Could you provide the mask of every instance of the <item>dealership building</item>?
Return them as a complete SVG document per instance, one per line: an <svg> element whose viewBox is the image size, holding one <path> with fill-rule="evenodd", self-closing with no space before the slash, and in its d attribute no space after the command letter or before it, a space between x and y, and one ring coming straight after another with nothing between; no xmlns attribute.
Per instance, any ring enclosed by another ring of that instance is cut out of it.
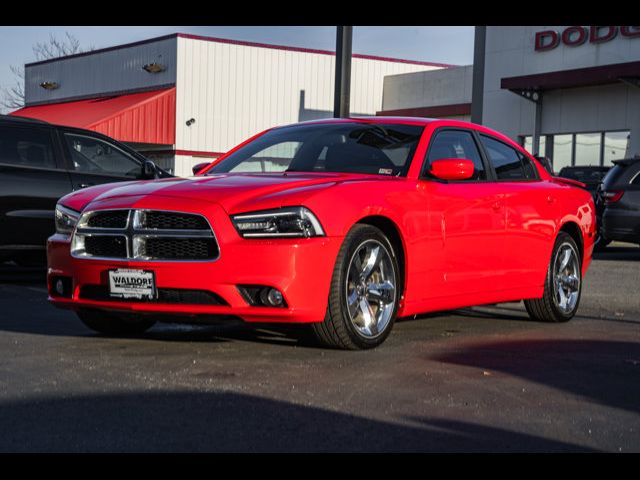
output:
<svg viewBox="0 0 640 480"><path fill-rule="evenodd" d="M385 78L381 115L405 115L461 119L483 124L502 132L519 142L533 153L539 153L552 159L554 170L571 165L611 165L611 160L640 154L640 27L618 26L502 26L498 27L476 27L474 65L435 71L391 75Z"/></svg>
<svg viewBox="0 0 640 480"><path fill-rule="evenodd" d="M177 175L189 175L194 164L215 158L254 134L273 126L333 116L335 52L246 42L182 34L166 36L25 65L25 107L11 114L98 131L129 144ZM381 109L384 76L446 68L451 65L354 54L351 69L351 111L353 115L372 115Z"/></svg>

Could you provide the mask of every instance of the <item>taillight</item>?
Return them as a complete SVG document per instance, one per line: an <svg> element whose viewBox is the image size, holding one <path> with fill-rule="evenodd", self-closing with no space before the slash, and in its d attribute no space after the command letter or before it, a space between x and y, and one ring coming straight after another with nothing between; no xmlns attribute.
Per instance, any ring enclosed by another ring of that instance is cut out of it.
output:
<svg viewBox="0 0 640 480"><path fill-rule="evenodd" d="M619 201L622 197L625 191L621 190L616 190L614 191L602 191L601 194L602 198L603 198L606 205L615 203Z"/></svg>

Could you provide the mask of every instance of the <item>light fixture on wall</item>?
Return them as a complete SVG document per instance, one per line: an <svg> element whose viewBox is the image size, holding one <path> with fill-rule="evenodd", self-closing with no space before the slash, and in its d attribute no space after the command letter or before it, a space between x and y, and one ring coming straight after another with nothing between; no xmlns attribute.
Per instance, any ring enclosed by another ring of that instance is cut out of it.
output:
<svg viewBox="0 0 640 480"><path fill-rule="evenodd" d="M195 124L195 120L194 118L190 118L190 119L186 121L186 125L189 126L191 126L194 122Z"/></svg>
<svg viewBox="0 0 640 480"><path fill-rule="evenodd" d="M149 73L155 73L153 74L159 73L165 70L166 70L166 66L162 64L154 62L144 65L142 68Z"/></svg>
<svg viewBox="0 0 640 480"><path fill-rule="evenodd" d="M59 84L56 82L49 81L45 81L41 83L40 82L40 87L41 87L47 90L53 90L59 88Z"/></svg>

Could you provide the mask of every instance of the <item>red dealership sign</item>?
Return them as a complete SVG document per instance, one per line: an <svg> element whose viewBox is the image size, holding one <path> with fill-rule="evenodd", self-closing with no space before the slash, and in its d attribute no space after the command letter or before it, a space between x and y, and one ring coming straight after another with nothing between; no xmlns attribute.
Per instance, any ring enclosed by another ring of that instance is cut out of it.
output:
<svg viewBox="0 0 640 480"><path fill-rule="evenodd" d="M568 46L578 46L587 42L593 44L598 44L607 42L615 38L620 34L620 36L630 38L640 38L640 26L569 26L561 32L554 30L548 30L536 32L535 39L535 51L546 51L554 49L562 43Z"/></svg>

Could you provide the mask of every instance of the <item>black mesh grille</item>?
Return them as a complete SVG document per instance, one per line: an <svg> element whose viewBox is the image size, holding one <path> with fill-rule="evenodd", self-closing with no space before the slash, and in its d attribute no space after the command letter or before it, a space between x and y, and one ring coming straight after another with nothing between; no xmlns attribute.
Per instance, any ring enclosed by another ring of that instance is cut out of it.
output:
<svg viewBox="0 0 640 480"><path fill-rule="evenodd" d="M107 286L101 285L83 285L80 291L80 297L84 299L100 301L108 301L145 302L156 303L179 304L218 305L230 305L225 300L215 293L205 290L175 289L171 289L161 288L157 290L158 298L152 299L140 299L111 297Z"/></svg>
<svg viewBox="0 0 640 480"><path fill-rule="evenodd" d="M143 251L143 255L155 259L174 260L194 260L211 259L216 257L218 253L217 244L213 238L168 238L147 238L144 244Z"/></svg>
<svg viewBox="0 0 640 480"><path fill-rule="evenodd" d="M109 211L94 213L89 219L87 224L89 227L100 228L125 228L127 222L128 210L123 210L119 211Z"/></svg>
<svg viewBox="0 0 640 480"><path fill-rule="evenodd" d="M126 258L127 254L126 243L126 238L123 236L106 236L85 236L85 249L86 253L93 256L117 258Z"/></svg>
<svg viewBox="0 0 640 480"><path fill-rule="evenodd" d="M149 229L165 229L184 230L188 229L193 230L209 230L208 222L202 217L198 215L193 215L173 212L151 211L144 212L143 227Z"/></svg>

